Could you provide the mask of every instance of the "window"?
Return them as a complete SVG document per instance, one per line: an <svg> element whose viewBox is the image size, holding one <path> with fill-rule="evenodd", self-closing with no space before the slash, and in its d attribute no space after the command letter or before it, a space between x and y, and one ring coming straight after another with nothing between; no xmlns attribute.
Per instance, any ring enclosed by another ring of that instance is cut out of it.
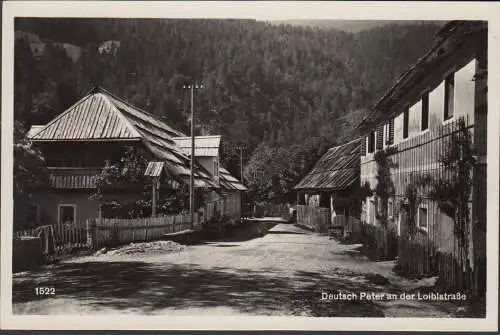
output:
<svg viewBox="0 0 500 335"><path fill-rule="evenodd" d="M393 199L388 199L388 218L392 220L393 218L394 211L393 204Z"/></svg>
<svg viewBox="0 0 500 335"><path fill-rule="evenodd" d="M76 205L72 204L60 204L58 207L58 212L59 224L71 224L75 223L76 213Z"/></svg>
<svg viewBox="0 0 500 335"><path fill-rule="evenodd" d="M455 87L454 78L454 74L450 74L445 80L444 107L444 121L448 120L452 118L454 113L454 85Z"/></svg>
<svg viewBox="0 0 500 335"><path fill-rule="evenodd" d="M31 226L34 226L39 223L39 208L38 204L32 203L30 203L28 208L26 218L26 223Z"/></svg>
<svg viewBox="0 0 500 335"><path fill-rule="evenodd" d="M424 131L428 129L429 125L429 93L425 93L422 98L422 106L421 125L421 130Z"/></svg>
<svg viewBox="0 0 500 335"><path fill-rule="evenodd" d="M373 153L375 150L376 135L376 131L371 131L368 138L368 153Z"/></svg>
<svg viewBox="0 0 500 335"><path fill-rule="evenodd" d="M419 207L418 214L418 224L419 228L427 229L428 227L428 210L426 206L424 205L423 205Z"/></svg>
<svg viewBox="0 0 500 335"><path fill-rule="evenodd" d="M392 124L388 123L384 125L383 130L383 148L384 148L388 147L391 143L391 133L390 135L391 129L390 130L391 125Z"/></svg>
<svg viewBox="0 0 500 335"><path fill-rule="evenodd" d="M403 118L403 137L404 139L408 138L409 132L409 107L405 107Z"/></svg>

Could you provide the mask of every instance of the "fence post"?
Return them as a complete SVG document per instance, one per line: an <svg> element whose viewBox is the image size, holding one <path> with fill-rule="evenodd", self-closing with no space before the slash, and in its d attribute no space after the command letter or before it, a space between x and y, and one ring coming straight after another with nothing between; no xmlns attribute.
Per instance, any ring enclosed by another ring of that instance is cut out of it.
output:
<svg viewBox="0 0 500 335"><path fill-rule="evenodd" d="M97 231L96 223L95 219L87 219L86 222L87 241L87 245L93 250L96 246L96 229Z"/></svg>

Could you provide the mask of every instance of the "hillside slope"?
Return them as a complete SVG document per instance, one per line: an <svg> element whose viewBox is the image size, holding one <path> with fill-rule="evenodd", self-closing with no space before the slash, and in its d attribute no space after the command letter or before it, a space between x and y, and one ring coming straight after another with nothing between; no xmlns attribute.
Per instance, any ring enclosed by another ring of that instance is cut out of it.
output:
<svg viewBox="0 0 500 335"><path fill-rule="evenodd" d="M15 71L15 118L26 124L43 124L62 111L90 89L93 84L98 84L163 119L173 126L188 131L188 96L181 86L190 80L202 80L206 87L195 94L197 133L217 133L224 136L224 160L230 171L239 171L237 158L232 153L230 143L247 145L244 158L247 183L261 191L260 197L285 195L328 147L356 136L353 132L353 118L360 119L368 108L391 84L400 74L424 52L439 27L433 24L387 25L353 34L335 30L323 30L300 26L276 25L250 20L157 20L25 19L16 21L16 30L37 35L46 44L43 54L35 58L25 37L16 40ZM69 58L61 43L71 44L81 48L81 54L75 62ZM117 47L103 52L98 48L106 41L117 41ZM263 157L271 157L271 163L262 165ZM267 179L257 178L262 172Z"/></svg>

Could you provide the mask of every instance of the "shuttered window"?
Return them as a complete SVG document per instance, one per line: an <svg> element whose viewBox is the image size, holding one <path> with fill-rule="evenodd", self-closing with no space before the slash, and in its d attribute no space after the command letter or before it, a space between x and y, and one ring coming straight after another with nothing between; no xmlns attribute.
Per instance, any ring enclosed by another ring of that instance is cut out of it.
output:
<svg viewBox="0 0 500 335"><path fill-rule="evenodd" d="M422 96L422 106L421 125L421 130L424 131L428 129L429 125L429 95L430 94L426 93Z"/></svg>
<svg viewBox="0 0 500 335"><path fill-rule="evenodd" d="M366 156L367 142L367 137L364 137L361 144L361 156Z"/></svg>
<svg viewBox="0 0 500 335"><path fill-rule="evenodd" d="M385 148L391 144L390 139L390 122L383 126L383 148Z"/></svg>
<svg viewBox="0 0 500 335"><path fill-rule="evenodd" d="M368 138L368 153L373 153L375 150L376 132L377 131L371 131Z"/></svg>
<svg viewBox="0 0 500 335"><path fill-rule="evenodd" d="M404 111L403 120L403 137L404 139L408 138L409 132L409 107L405 107Z"/></svg>
<svg viewBox="0 0 500 335"><path fill-rule="evenodd" d="M392 118L389 123L388 138L388 144L390 145L394 143L394 118Z"/></svg>

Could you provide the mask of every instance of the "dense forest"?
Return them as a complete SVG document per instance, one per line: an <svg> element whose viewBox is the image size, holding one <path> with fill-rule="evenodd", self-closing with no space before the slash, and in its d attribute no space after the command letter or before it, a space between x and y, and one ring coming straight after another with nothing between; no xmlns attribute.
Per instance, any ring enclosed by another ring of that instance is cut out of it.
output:
<svg viewBox="0 0 500 335"><path fill-rule="evenodd" d="M432 23L408 25L388 25L354 33L331 29L272 24L251 20L180 20L124 19L120 20L86 19L17 19L15 51L15 118L27 128L33 124L44 124L82 97L96 84L146 110L188 134L189 100L183 85L192 80L203 82L205 87L195 94L197 134L222 134L224 165L239 178L239 158L233 146L244 145L244 177L254 196L261 198L287 197L293 187L329 147L352 139L356 134L353 130L369 108L407 67L421 56L440 27Z"/></svg>

